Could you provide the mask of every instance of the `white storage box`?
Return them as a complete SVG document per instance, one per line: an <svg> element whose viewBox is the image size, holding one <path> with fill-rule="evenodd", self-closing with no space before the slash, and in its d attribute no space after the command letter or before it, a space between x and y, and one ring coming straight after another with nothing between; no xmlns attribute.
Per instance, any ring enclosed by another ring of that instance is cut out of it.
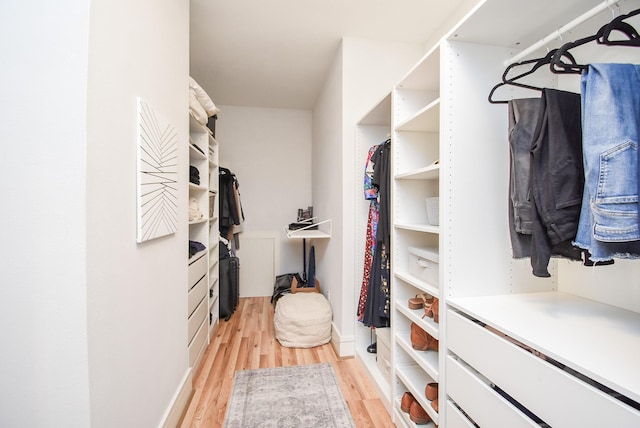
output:
<svg viewBox="0 0 640 428"><path fill-rule="evenodd" d="M409 256L409 273L419 279L435 286L439 286L439 257L438 250L433 248L410 247L408 248Z"/></svg>

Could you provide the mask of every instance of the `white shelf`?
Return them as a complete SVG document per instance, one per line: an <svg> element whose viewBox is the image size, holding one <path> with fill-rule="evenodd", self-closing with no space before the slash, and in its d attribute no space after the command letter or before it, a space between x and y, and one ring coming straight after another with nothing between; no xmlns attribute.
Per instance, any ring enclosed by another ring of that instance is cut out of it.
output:
<svg viewBox="0 0 640 428"><path fill-rule="evenodd" d="M520 294L476 297L450 298L448 304L493 327L604 385L640 403L640 370L637 365L640 352L640 314L609 305L559 292L541 292Z"/></svg>
<svg viewBox="0 0 640 428"><path fill-rule="evenodd" d="M287 238L292 239L326 239L331 238L331 219L325 220L300 229L292 230L285 227ZM312 229L309 227L318 227L318 229ZM321 225L324 228L320 228Z"/></svg>
<svg viewBox="0 0 640 428"><path fill-rule="evenodd" d="M407 272L398 270L394 272L394 276L431 295L437 297L440 295L439 287L421 280Z"/></svg>
<svg viewBox="0 0 640 428"><path fill-rule="evenodd" d="M396 176L393 177L397 180L405 179L406 180L438 180L440 175L440 165L432 165L426 167L403 173L394 175Z"/></svg>
<svg viewBox="0 0 640 428"><path fill-rule="evenodd" d="M425 351L418 351L413 349L411 343L409 334L396 334L396 342L426 373L429 376L436 382L438 382L439 376L439 353L433 350Z"/></svg>
<svg viewBox="0 0 640 428"><path fill-rule="evenodd" d="M439 234L440 232L440 228L441 227L427 224L404 224L400 223L394 225L395 228L415 231L420 232Z"/></svg>
<svg viewBox="0 0 640 428"><path fill-rule="evenodd" d="M434 423L438 425L438 414L432 407L430 403L425 396L425 388L428 383L434 382L419 366L415 365L399 366L396 372L398 377L410 391L429 415Z"/></svg>

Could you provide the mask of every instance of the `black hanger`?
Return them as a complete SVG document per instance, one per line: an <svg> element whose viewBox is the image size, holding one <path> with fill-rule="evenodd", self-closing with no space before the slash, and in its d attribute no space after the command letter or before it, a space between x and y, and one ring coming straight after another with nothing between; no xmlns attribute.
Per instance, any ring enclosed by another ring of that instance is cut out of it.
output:
<svg viewBox="0 0 640 428"><path fill-rule="evenodd" d="M548 52L544 57L526 60L511 64L506 68L502 76L502 81L493 87L490 92L488 97L488 101L493 104L504 104L509 102L505 100L494 100L493 96L496 90L502 86L509 85L537 91L542 91L542 88L527 84L517 82L517 80L529 75L533 73L542 66L550 63L557 50L557 48ZM530 69L520 74L507 78L512 69L529 64L534 64ZM575 60L571 54L567 52L564 55L571 61L575 62Z"/></svg>
<svg viewBox="0 0 640 428"><path fill-rule="evenodd" d="M627 46L640 47L640 35L633 26L623 21L633 16L640 14L640 8L625 15L618 16L608 24L602 28L600 36L597 40L598 44L621 46ZM609 37L612 31L618 31L627 36L627 40L609 40Z"/></svg>
<svg viewBox="0 0 640 428"><path fill-rule="evenodd" d="M640 46L640 36L633 26L627 23L623 22L623 20L640 13L640 8L626 15L622 15L616 18L609 23L601 27L596 34L571 42L565 44L558 49L551 60L550 67L551 71L556 74L580 74L588 65L578 64L572 56L567 55L569 50L574 48L591 42L596 41L600 44L606 45L629 46ZM627 36L627 40L609 40L609 36L612 31L618 31ZM563 62L563 56L569 59L569 63Z"/></svg>

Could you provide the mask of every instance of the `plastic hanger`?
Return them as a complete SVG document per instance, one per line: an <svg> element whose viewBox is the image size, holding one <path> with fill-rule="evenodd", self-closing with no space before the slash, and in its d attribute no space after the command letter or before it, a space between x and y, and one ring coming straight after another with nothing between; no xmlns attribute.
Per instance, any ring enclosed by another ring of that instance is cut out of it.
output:
<svg viewBox="0 0 640 428"><path fill-rule="evenodd" d="M624 20L636 15L640 14L640 8L625 15L618 16L608 24L601 29L602 34L600 36L597 40L598 44L621 46L627 46L640 47L640 35L633 26L623 21ZM610 40L609 37L612 31L618 31L627 36L627 40Z"/></svg>
<svg viewBox="0 0 640 428"><path fill-rule="evenodd" d="M580 74L588 65L578 64L572 56L568 55L570 49L595 41L602 45L629 46L635 46L640 47L640 36L633 26L622 21L640 13L640 8L627 14L619 16L600 28L596 34L571 42L565 44L556 51L551 61L550 66L551 71L556 74ZM614 31L620 32L628 38L625 40L609 40L609 36ZM562 58L568 58L570 62L564 62Z"/></svg>
<svg viewBox="0 0 640 428"><path fill-rule="evenodd" d="M517 82L517 80L532 74L541 67L550 63L557 50L557 48L548 52L544 57L526 60L511 64L506 68L502 76L502 81L493 87L490 92L488 97L488 101L493 104L504 104L509 102L506 100L494 100L493 96L496 90L502 86L509 85L537 91L542 91L542 88L527 84ZM533 66L528 70L520 74L507 78L512 69L529 64L533 64ZM567 52L565 55L569 61L575 62L575 60L571 54Z"/></svg>

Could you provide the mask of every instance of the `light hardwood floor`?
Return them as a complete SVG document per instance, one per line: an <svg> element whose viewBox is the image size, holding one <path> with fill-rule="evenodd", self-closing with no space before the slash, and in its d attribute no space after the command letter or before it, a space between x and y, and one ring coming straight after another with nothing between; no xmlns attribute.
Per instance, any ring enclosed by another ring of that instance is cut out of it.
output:
<svg viewBox="0 0 640 428"><path fill-rule="evenodd" d="M209 347L203 356L200 365L194 375L194 393L182 419L181 428L202 427L211 428L222 427L227 405L231 392L235 370L242 370L328 362L332 364L336 373L342 392L351 412L357 428L383 428L394 427L389 415L370 382L360 362L353 358L339 359L330 344L308 349L282 347L276 339L273 324L273 316L274 310L269 297L257 297L255 298L241 298L237 310L228 322L221 320L213 333Z"/></svg>

